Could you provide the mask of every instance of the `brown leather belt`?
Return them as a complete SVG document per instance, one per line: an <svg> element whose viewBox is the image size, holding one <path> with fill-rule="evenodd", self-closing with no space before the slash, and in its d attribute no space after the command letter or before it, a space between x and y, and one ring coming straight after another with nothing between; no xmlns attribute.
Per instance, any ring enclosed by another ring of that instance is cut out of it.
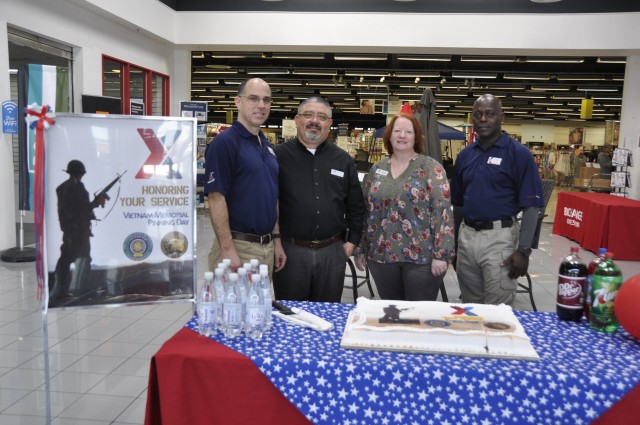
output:
<svg viewBox="0 0 640 425"><path fill-rule="evenodd" d="M271 233L263 235L258 235L233 231L231 231L232 239L240 240L249 242L258 243L262 245L268 244L273 240L273 236Z"/></svg>
<svg viewBox="0 0 640 425"><path fill-rule="evenodd" d="M292 238L286 237L282 237L282 241L284 241L296 245L312 249L318 249L323 248L342 241L343 237L343 233L339 233L327 239L321 240L310 241L300 240Z"/></svg>

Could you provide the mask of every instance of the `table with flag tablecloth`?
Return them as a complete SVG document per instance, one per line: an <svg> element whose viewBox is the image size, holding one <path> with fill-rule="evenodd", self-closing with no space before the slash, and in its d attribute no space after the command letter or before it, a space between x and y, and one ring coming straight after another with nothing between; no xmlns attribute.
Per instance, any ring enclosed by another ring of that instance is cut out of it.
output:
<svg viewBox="0 0 640 425"><path fill-rule="evenodd" d="M288 305L305 309L334 323L334 330L324 332L288 325L275 317L269 334L257 341L243 337L230 339L219 333L209 338L198 335L195 318L163 345L152 359L145 424L253 423L304 424L450 424L464 423L485 424L536 424L637 423L636 407L640 401L640 342L621 328L613 336L591 330L586 323L561 322L554 313L515 312L542 360L533 361L427 354L340 349L340 341L351 304L283 302Z"/></svg>

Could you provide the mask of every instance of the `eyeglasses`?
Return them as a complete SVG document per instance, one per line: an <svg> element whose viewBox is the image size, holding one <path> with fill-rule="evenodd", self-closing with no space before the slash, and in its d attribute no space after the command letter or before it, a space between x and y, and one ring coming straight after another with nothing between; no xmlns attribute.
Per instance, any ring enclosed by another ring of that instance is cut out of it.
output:
<svg viewBox="0 0 640 425"><path fill-rule="evenodd" d="M408 136L414 135L414 131L412 130L407 130L395 129L391 132L395 135L400 135L403 133L404 133Z"/></svg>
<svg viewBox="0 0 640 425"><path fill-rule="evenodd" d="M307 120L310 120L314 118L314 117L318 120L322 122L325 122L332 118L325 114L315 114L311 112L304 112L306 113L299 114L297 114Z"/></svg>
<svg viewBox="0 0 640 425"><path fill-rule="evenodd" d="M474 111L472 115L474 119L478 120L482 120L483 116L490 120L494 119L500 115L496 112L492 111L484 111L486 112L478 111Z"/></svg>
<svg viewBox="0 0 640 425"><path fill-rule="evenodd" d="M261 98L258 96L254 95L251 95L247 96L239 96L245 98L252 104L258 104L261 100L265 105L269 105L273 102L271 97L265 97Z"/></svg>

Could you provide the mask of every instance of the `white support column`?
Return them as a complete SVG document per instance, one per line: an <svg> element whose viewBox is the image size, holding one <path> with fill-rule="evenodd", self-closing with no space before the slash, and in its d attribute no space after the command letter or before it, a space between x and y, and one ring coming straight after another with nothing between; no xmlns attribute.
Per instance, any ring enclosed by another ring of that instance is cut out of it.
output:
<svg viewBox="0 0 640 425"><path fill-rule="evenodd" d="M16 247L16 221L14 200L15 196L14 184L12 140L11 134L5 134L0 131L0 199L7 203L0 210L0 251ZM7 71L9 67L8 34L6 21L0 21L0 72L0 102L11 99L10 79Z"/></svg>
<svg viewBox="0 0 640 425"><path fill-rule="evenodd" d="M633 164L629 168L631 179L631 188L627 189L628 197L640 200L640 55L633 55L627 57L625 73L624 90L621 113L621 120L619 140L619 147L623 147L631 151Z"/></svg>

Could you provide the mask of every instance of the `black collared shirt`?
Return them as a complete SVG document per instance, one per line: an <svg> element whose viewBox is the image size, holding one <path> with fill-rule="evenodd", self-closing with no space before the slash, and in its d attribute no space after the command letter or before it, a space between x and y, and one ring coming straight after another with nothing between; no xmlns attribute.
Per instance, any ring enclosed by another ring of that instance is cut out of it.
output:
<svg viewBox="0 0 640 425"><path fill-rule="evenodd" d="M326 141L319 145L314 156L298 139L275 146L275 150L279 165L279 225L282 236L309 241L322 240L349 229L347 241L358 245L360 241L365 212L364 198L356 169L351 157L342 149Z"/></svg>

